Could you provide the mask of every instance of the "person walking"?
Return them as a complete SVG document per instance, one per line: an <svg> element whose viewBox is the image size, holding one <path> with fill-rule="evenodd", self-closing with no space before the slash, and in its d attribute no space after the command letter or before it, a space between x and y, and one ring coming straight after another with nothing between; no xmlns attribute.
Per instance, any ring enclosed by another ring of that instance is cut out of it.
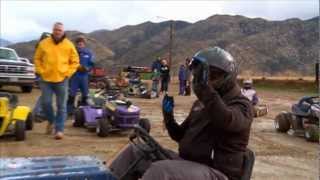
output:
<svg viewBox="0 0 320 180"><path fill-rule="evenodd" d="M76 40L76 46L77 50L80 60L80 65L77 69L76 73L71 77L70 82L70 91L68 99L67 108L68 106L68 114L70 115L74 114L75 105L75 98L78 90L82 91L81 92L81 105L86 105L89 92L89 72L92 68L94 64L93 59L93 55L91 51L91 50L86 47L86 40L83 36L79 36Z"/></svg>
<svg viewBox="0 0 320 180"><path fill-rule="evenodd" d="M53 31L51 36L45 39L40 42L37 48L34 56L34 60L36 72L40 78L40 86L42 94L41 99L45 115L49 122L48 122L46 134L52 134L54 129L55 135L55 139L62 139L64 135L64 122L67 116L67 108L68 86L68 81L70 77L74 74L79 65L79 57L76 49L73 44L66 36L64 30L64 24L58 22L53 25ZM52 103L53 105L52 99L54 93L56 97L57 112L55 114Z"/></svg>

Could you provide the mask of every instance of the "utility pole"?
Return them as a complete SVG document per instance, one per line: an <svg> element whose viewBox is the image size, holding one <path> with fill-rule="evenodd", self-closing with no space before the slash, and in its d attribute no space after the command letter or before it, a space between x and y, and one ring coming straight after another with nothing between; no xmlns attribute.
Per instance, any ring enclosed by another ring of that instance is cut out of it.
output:
<svg viewBox="0 0 320 180"><path fill-rule="evenodd" d="M170 28L169 43L169 66L171 69L172 62L173 44L173 20L170 20Z"/></svg>

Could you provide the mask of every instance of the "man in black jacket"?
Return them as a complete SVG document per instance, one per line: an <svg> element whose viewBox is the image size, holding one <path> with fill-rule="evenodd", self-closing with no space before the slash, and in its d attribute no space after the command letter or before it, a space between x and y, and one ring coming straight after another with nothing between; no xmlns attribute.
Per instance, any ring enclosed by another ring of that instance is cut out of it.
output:
<svg viewBox="0 0 320 180"><path fill-rule="evenodd" d="M143 173L142 180L192 180L196 179L207 180L222 180L229 179L233 180L240 179L243 174L242 170L244 162L244 154L248 145L250 130L252 119L252 106L248 99L241 94L240 89L236 82L237 70L234 60L229 53L218 47L204 49L195 54L191 67L193 75L193 89L198 99L193 105L192 109L185 121L180 126L174 119L174 115L173 111L174 107L173 98L166 96L163 101L163 112L164 120L170 136L174 140L179 144L179 154L171 153L173 160L163 160L151 163L147 161L140 164ZM121 172L120 168L126 166L140 155L132 146L128 146L113 162L110 167L116 174Z"/></svg>

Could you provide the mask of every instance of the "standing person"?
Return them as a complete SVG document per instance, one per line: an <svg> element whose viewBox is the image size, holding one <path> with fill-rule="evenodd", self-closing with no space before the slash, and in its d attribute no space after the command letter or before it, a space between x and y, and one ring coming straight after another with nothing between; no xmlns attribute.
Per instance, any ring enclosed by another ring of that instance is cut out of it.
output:
<svg viewBox="0 0 320 180"><path fill-rule="evenodd" d="M160 80L161 63L160 58L159 56L152 64L152 67L151 67L153 75L152 73L152 92L154 92L156 97L158 97L159 92L158 88Z"/></svg>
<svg viewBox="0 0 320 180"><path fill-rule="evenodd" d="M64 27L62 23L58 22L53 25L53 31L51 36L45 39L40 42L37 48L34 56L34 60L36 72L40 77L40 87L42 92L41 99L45 115L49 122L48 122L46 134L51 134L53 131L53 124L55 131L55 139L63 139L64 123L67 116L67 108L68 86L68 80L73 74L79 66L79 57L75 48L73 44L70 40L66 38L64 31ZM52 105L53 104L52 99L54 93L56 97L57 113L54 113Z"/></svg>
<svg viewBox="0 0 320 180"><path fill-rule="evenodd" d="M160 69L161 77L161 93L163 93L163 91L166 95L168 91L168 87L170 80L170 69L169 67L166 59L162 59L161 64L161 71Z"/></svg>
<svg viewBox="0 0 320 180"><path fill-rule="evenodd" d="M187 79L186 68L184 64L181 64L179 68L179 95L185 95L186 85Z"/></svg>
<svg viewBox="0 0 320 180"><path fill-rule="evenodd" d="M185 61L186 69L186 85L185 92L185 96L190 96L191 94L191 84L192 74L189 67L190 65L190 58L186 58L186 63Z"/></svg>
<svg viewBox="0 0 320 180"><path fill-rule="evenodd" d="M76 40L76 46L78 54L80 58L80 65L77 69L76 73L71 77L70 82L70 91L68 101L68 114L72 115L74 112L74 103L77 92L80 88L81 94L81 102L82 106L87 104L87 99L89 91L89 72L93 66L94 64L93 59L93 55L91 51L91 50L86 47L86 40L83 36L79 36Z"/></svg>

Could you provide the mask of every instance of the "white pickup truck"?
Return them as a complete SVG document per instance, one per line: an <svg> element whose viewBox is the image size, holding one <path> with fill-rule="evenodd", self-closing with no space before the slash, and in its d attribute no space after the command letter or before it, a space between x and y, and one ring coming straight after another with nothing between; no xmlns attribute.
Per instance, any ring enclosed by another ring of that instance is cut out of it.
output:
<svg viewBox="0 0 320 180"><path fill-rule="evenodd" d="M25 92L31 92L35 81L35 73L34 64L30 63L28 59L22 58L19 57L14 49L2 47L0 47L0 87L1 87L5 85L9 85L20 86L22 91Z"/></svg>

